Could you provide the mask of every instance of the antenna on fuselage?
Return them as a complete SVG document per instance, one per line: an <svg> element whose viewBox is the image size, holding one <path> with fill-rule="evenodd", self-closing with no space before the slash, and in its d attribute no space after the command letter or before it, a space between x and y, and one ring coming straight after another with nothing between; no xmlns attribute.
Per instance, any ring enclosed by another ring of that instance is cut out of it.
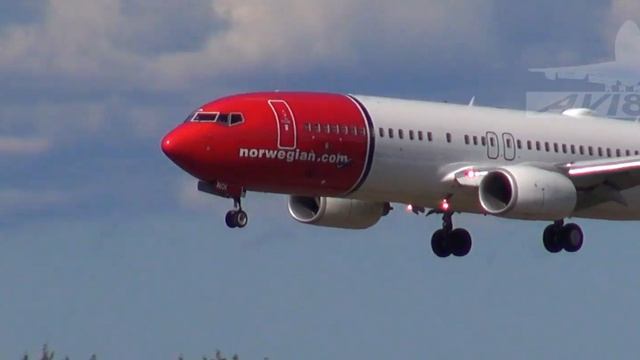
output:
<svg viewBox="0 0 640 360"><path fill-rule="evenodd" d="M467 106L471 107L475 106L475 101L476 97L474 96L473 96L470 101L469 105Z"/></svg>

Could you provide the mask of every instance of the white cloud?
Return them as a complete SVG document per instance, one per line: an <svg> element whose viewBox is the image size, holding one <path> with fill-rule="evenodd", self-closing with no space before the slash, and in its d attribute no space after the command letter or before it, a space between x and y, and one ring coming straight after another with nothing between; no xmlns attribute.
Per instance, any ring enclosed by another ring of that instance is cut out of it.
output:
<svg viewBox="0 0 640 360"><path fill-rule="evenodd" d="M189 85L189 81L204 77L208 79L256 70L289 72L302 71L318 66L356 66L370 60L372 47L383 44L384 48L392 47L394 42L400 46L398 56L412 57L426 54L436 46L468 51L486 49L489 38L486 34L491 18L490 4L471 0L431 1L406 0L402 2L351 0L302 1L296 0L275 0L267 2L260 0L221 0L193 3L202 7L201 13L210 13L211 21L221 25L213 28L203 27L202 45L185 50L145 52L135 50L146 47L156 33L166 34L171 32L160 28L167 25L152 21L142 12L127 13L125 0L48 0L43 23L10 26L0 36L0 71L21 71L31 74L61 74L74 78L98 79L104 81L123 81L131 85L148 86L153 83L172 88ZM141 33L139 21L159 29ZM174 34L173 42L181 43L180 34ZM388 59L394 59L390 54L378 54ZM167 5L168 10L177 8Z"/></svg>
<svg viewBox="0 0 640 360"><path fill-rule="evenodd" d="M71 199L70 195L62 192L52 191L44 191L35 189L29 190L15 189L0 190L0 215L14 215L46 210L68 203Z"/></svg>
<svg viewBox="0 0 640 360"><path fill-rule="evenodd" d="M215 204L214 197L210 195L197 191L197 180L190 178L184 178L179 182L177 194L179 202L182 208L194 211L211 211L218 208ZM220 200L225 201L221 198L217 198ZM227 202L224 203L229 206Z"/></svg>
<svg viewBox="0 0 640 360"><path fill-rule="evenodd" d="M640 20L640 3L636 0L612 0L611 15L614 21L619 24L619 25L628 20Z"/></svg>
<svg viewBox="0 0 640 360"><path fill-rule="evenodd" d="M0 136L0 156L21 155L33 155L42 153L48 150L52 146L48 140L40 138L28 138L6 137Z"/></svg>
<svg viewBox="0 0 640 360"><path fill-rule="evenodd" d="M154 73L168 75L157 77L169 84L216 74L235 74L245 72L294 72L307 70L316 66L329 66L335 68L346 66L357 67L383 57L392 67L395 60L421 62L426 63L430 61L428 57L417 58L447 46L451 51L472 51L487 48L490 37L486 36L490 20L490 4L464 0L444 1L405 1L401 4L384 1L345 0L328 0L320 2L289 0L277 0L266 2L259 0L221 0L213 3L216 16L229 22L227 29L212 34L202 50L164 55L154 60L152 66ZM391 53L384 50L394 48Z"/></svg>

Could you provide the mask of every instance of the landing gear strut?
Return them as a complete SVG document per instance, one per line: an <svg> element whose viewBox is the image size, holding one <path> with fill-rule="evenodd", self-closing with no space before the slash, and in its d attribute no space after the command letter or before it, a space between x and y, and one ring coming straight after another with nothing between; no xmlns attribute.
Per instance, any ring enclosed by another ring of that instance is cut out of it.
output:
<svg viewBox="0 0 640 360"><path fill-rule="evenodd" d="M454 212L446 210L443 214L443 223L442 228L434 232L431 241L431 246L433 251L436 256L443 258L453 255L457 257L463 257L469 254L472 246L472 240L471 236L467 230L461 228L453 229L452 217Z"/></svg>
<svg viewBox="0 0 640 360"><path fill-rule="evenodd" d="M551 253L557 253L563 250L572 253L579 251L583 245L584 237L582 230L578 225L571 223L565 225L563 220L559 220L545 228L543 235L543 243L546 250Z"/></svg>
<svg viewBox="0 0 640 360"><path fill-rule="evenodd" d="M247 225L248 221L248 216L246 212L242 209L241 202L241 198L234 198L234 209L226 213L225 219L226 225L230 228L243 228Z"/></svg>

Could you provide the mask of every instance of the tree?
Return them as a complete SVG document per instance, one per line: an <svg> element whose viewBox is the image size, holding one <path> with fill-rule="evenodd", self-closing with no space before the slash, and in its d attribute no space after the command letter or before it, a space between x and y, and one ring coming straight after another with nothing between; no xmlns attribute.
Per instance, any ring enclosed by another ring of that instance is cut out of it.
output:
<svg viewBox="0 0 640 360"><path fill-rule="evenodd" d="M54 359L55 353L49 351L48 346L46 343L43 347L41 360L52 360Z"/></svg>

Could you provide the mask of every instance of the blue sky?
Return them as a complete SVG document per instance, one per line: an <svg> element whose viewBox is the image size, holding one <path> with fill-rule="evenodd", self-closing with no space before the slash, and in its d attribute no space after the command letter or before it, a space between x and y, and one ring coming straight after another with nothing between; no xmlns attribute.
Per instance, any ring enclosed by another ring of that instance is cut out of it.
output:
<svg viewBox="0 0 640 360"><path fill-rule="evenodd" d="M159 2L143 0L29 0L0 3L0 182L0 358L13 358L46 342L77 360L96 352L104 359L174 358L179 352L195 359L218 348L246 359L407 358L635 358L640 290L636 274L640 245L636 240L636 224L579 220L587 235L586 247L577 255L550 256L543 251L540 235L545 224L462 215L455 219L474 233L475 246L469 258L440 260L431 255L427 241L440 219L409 216L398 210L369 231L355 232L300 226L287 216L285 196L253 194L246 200L251 226L241 232L226 230L222 218L230 202L196 193L195 182L164 158L159 149L160 137L200 104L228 93L270 89L317 90L465 102L475 95L479 105L524 108L527 91L589 88L572 81L550 82L527 68L585 64L612 59L615 34L626 20L640 21L640 5L635 1L537 1L392 1L196 0Z"/></svg>

